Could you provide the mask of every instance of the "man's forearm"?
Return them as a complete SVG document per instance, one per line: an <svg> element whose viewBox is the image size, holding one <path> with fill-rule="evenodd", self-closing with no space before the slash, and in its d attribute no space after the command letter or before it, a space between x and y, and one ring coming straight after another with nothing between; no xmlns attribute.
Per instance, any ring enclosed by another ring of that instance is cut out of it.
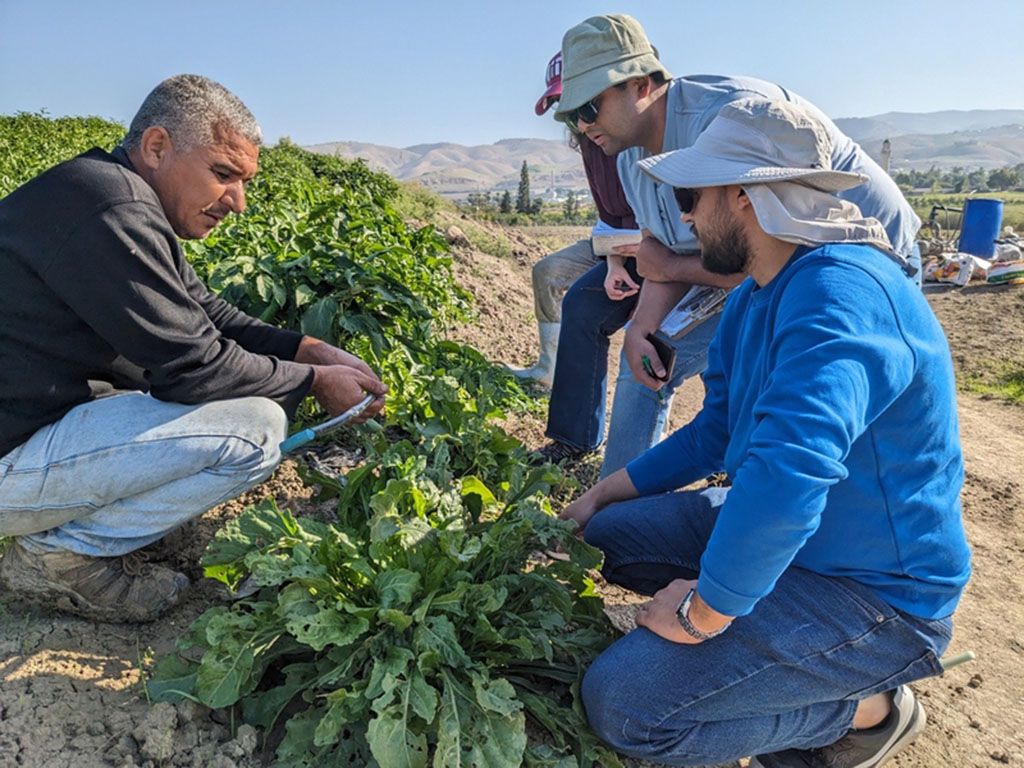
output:
<svg viewBox="0 0 1024 768"><path fill-rule="evenodd" d="M588 491L599 510L611 504L636 498L639 494L625 468L621 468L602 480Z"/></svg>
<svg viewBox="0 0 1024 768"><path fill-rule="evenodd" d="M716 287L731 288L742 282L744 275L740 274L730 275L722 275L710 272L701 265L701 258L697 255L676 255L672 258L666 260L657 274L651 275L648 279L664 282L679 282L688 284L705 285Z"/></svg>

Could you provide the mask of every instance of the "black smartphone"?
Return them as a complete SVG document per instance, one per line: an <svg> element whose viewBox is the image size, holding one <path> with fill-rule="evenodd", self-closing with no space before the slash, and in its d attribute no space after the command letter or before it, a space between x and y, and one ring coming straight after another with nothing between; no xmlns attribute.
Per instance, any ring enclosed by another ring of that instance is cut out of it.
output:
<svg viewBox="0 0 1024 768"><path fill-rule="evenodd" d="M652 334L648 334L646 338L654 347L660 361L666 372L663 377L653 377L663 381L668 381L671 375L675 360L676 355L676 351L671 345Z"/></svg>

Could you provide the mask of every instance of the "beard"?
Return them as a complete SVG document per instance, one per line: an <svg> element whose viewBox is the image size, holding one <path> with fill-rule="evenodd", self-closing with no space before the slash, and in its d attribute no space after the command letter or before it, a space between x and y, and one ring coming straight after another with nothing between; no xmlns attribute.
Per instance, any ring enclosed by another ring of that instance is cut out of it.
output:
<svg viewBox="0 0 1024 768"><path fill-rule="evenodd" d="M715 274L728 275L744 272L749 264L750 258L749 242L745 234L735 222L728 222L717 228L720 234L699 238L702 265L706 270Z"/></svg>

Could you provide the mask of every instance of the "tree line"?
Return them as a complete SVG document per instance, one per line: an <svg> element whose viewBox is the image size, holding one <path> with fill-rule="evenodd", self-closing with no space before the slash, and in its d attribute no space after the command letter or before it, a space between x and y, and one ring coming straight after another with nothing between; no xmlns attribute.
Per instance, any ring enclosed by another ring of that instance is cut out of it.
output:
<svg viewBox="0 0 1024 768"><path fill-rule="evenodd" d="M1012 190L1021 186L1024 175L1024 162L1015 165L992 169L979 168L972 170L958 166L948 169L943 169L933 166L927 171L914 170L893 172L892 176L898 185L906 191L921 189L928 189L933 192L947 190L958 193Z"/></svg>
<svg viewBox="0 0 1024 768"><path fill-rule="evenodd" d="M470 192L463 206L475 215L515 223L524 219L533 222L580 224L592 223L596 214L593 208L584 209L582 196L570 189L560 207L546 206L541 198L531 196L530 185L530 175L527 161L523 160L517 191L514 200L510 191L506 189L501 193L489 191Z"/></svg>

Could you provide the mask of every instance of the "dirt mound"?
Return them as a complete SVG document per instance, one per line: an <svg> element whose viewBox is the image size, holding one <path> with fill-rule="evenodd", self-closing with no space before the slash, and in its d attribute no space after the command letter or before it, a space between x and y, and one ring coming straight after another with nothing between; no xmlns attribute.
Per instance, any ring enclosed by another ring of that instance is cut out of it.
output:
<svg viewBox="0 0 1024 768"><path fill-rule="evenodd" d="M259 734L231 722L227 715L190 704L148 706L141 682L153 658L172 649L174 638L206 607L225 597L214 583L198 581L187 603L164 620L147 626L103 625L41 612L0 595L0 768L186 768L253 768L259 764ZM967 476L963 497L965 523L974 553L974 573L957 614L951 654L974 649L979 660L914 685L928 711L930 726L916 744L891 763L902 768L1024 766L1024 743L1020 731L1024 651L1020 630L1024 623L1024 492L1015 472L1024 453L1024 407L962 393L960 415ZM445 226L458 225L467 241L454 247L457 277L477 298L478 324L449 331L452 337L471 343L492 358L514 365L531 364L537 345L530 276L531 264L556 248L580 238L583 229L508 229L454 217ZM958 373L980 372L1008 362L1024 364L1024 289L930 290L928 297L949 337ZM189 529L171 552L169 561L199 581L198 556L215 530L248 503L270 495L299 513L310 510L309 494L289 461L264 485L242 498L212 510ZM673 404L671 424L679 427L699 409L703 391L698 380L683 385ZM640 599L622 590L605 588L609 612L618 627L628 629ZM543 441L541 419L517 419L507 426L531 446ZM614 382L620 340L614 339L609 380Z"/></svg>

